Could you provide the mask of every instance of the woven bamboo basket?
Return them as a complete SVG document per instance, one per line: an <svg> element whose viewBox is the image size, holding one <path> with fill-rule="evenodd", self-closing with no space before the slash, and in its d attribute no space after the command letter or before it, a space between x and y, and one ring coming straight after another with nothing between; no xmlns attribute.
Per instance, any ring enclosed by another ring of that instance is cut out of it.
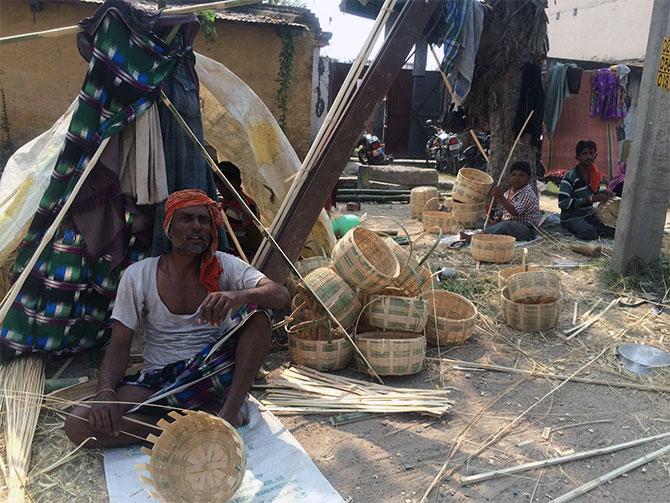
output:
<svg viewBox="0 0 670 503"><path fill-rule="evenodd" d="M555 272L544 270L537 271L523 272L515 274L508 279L507 286L510 300L520 303L529 304L549 303L559 299L561 292L561 284L559 276Z"/></svg>
<svg viewBox="0 0 670 503"><path fill-rule="evenodd" d="M486 203L482 202L471 203L467 202L453 201L452 206L452 212L461 213L475 212L479 212L480 214L484 212Z"/></svg>
<svg viewBox="0 0 670 503"><path fill-rule="evenodd" d="M484 210L482 204L482 209L478 209L467 211L456 209L455 205L452 211L452 220L453 224L466 227L475 227L478 222L483 219L484 215ZM457 204L456 202L453 204Z"/></svg>
<svg viewBox="0 0 670 503"><path fill-rule="evenodd" d="M403 332L423 332L426 322L428 314L428 305L424 299L417 297L402 297L383 295L370 296L367 307L363 309L362 321L369 326L382 329Z"/></svg>
<svg viewBox="0 0 670 503"><path fill-rule="evenodd" d="M498 273L498 285L500 289L506 287L509 279L512 275L519 273L531 271L536 271L543 270L538 266L529 265L526 269L522 264L518 266L509 267L501 269Z"/></svg>
<svg viewBox="0 0 670 503"><path fill-rule="evenodd" d="M322 371L326 371L342 369L348 365L353 354L353 348L347 339L343 337L330 327L326 320L314 320L287 327L289 350L293 363L306 366Z"/></svg>
<svg viewBox="0 0 670 503"><path fill-rule="evenodd" d="M162 502L215 503L229 501L241 485L246 469L246 458L244 446L241 436L233 427L220 417L200 411L168 412L172 422L162 419L157 424L163 430L159 437L151 434L146 439L154 444L151 450L143 448L143 452L149 455L149 462L145 465L136 465L136 469L148 474L140 478L153 498Z"/></svg>
<svg viewBox="0 0 670 503"><path fill-rule="evenodd" d="M493 179L486 173L480 170L471 168L461 168L457 175L456 181L452 190L452 198L456 201L467 203L471 203L484 202L487 198L489 192L493 184Z"/></svg>
<svg viewBox="0 0 670 503"><path fill-rule="evenodd" d="M359 349L377 373L382 376L397 375L409 375L418 373L422 370L426 352L426 337L415 333L393 332L368 332L357 335L355 339ZM358 371L365 372L370 372L357 355L356 359Z"/></svg>
<svg viewBox="0 0 670 503"><path fill-rule="evenodd" d="M314 256L299 261L294 265L302 277L305 276L314 270L321 267L331 267L332 265L330 258L322 256ZM299 281L295 274L291 274L286 285L291 295L295 295L297 292L297 285Z"/></svg>
<svg viewBox="0 0 670 503"><path fill-rule="evenodd" d="M661 254L665 256L670 256L670 234L664 234L661 245Z"/></svg>
<svg viewBox="0 0 670 503"><path fill-rule="evenodd" d="M513 236L485 234L481 233L473 236L471 242L471 254L476 260L481 262L504 263L512 261L514 257L516 240Z"/></svg>
<svg viewBox="0 0 670 503"><path fill-rule="evenodd" d="M604 203L599 204L597 211L598 216L601 221L606 225L612 227L616 227L621 200L619 197L614 197Z"/></svg>
<svg viewBox="0 0 670 503"><path fill-rule="evenodd" d="M411 217L421 219L423 211L435 211L439 210L439 192L436 187L428 186L422 186L411 189L410 196L410 211Z"/></svg>
<svg viewBox="0 0 670 503"><path fill-rule="evenodd" d="M399 290L409 297L418 297L424 289L429 288L431 284L431 274L429 270L412 257L408 251L398 244L391 238L387 238L385 241L397 258L401 266L401 270L399 275L389 286Z"/></svg>
<svg viewBox="0 0 670 503"><path fill-rule="evenodd" d="M400 265L396 256L383 239L373 231L360 226L349 231L336 244L332 252L334 266L340 276L352 287L368 293L374 293L383 289L399 276L400 270Z"/></svg>
<svg viewBox="0 0 670 503"><path fill-rule="evenodd" d="M330 268L319 268L305 276L305 282L317 295L345 329L351 327L354 323L361 310L361 305L354 290ZM309 294L306 288L301 283L298 287L302 296L306 299L306 308L320 317L326 316L321 307Z"/></svg>
<svg viewBox="0 0 670 503"><path fill-rule="evenodd" d="M434 345L455 345L462 344L473 334L477 313L477 309L474 304L464 297L454 293L443 290L438 290L425 293L424 297L428 304L429 312L425 330L428 342Z"/></svg>
<svg viewBox="0 0 670 503"><path fill-rule="evenodd" d="M510 300L507 287L501 291L501 305L503 317L507 325L516 329L527 332L542 331L550 329L557 325L562 307L562 296L550 303L530 304L517 303Z"/></svg>
<svg viewBox="0 0 670 503"><path fill-rule="evenodd" d="M440 232L445 233L450 233L452 230L452 213L444 211L424 211L422 217L423 228L425 232L436 233Z"/></svg>

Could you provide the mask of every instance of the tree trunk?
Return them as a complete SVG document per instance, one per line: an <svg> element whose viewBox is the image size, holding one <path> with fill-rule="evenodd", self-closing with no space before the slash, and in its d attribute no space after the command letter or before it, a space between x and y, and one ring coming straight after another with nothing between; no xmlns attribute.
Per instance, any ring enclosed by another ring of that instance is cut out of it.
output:
<svg viewBox="0 0 670 503"><path fill-rule="evenodd" d="M491 131L490 162L488 171L496 184L501 174L505 163L515 141L513 129L521 87L522 73L522 66L510 65L496 84L491 87L489 93L489 120ZM534 168L536 160L535 148L531 144L531 136L524 132L510 160L510 166L514 161L525 160ZM503 185L507 187L507 177L505 176L502 181Z"/></svg>

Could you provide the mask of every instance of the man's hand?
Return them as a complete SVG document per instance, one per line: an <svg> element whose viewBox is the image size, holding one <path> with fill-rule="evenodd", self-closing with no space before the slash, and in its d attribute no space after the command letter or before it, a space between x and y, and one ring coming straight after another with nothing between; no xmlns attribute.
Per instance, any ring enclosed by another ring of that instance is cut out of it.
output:
<svg viewBox="0 0 670 503"><path fill-rule="evenodd" d="M595 202L602 203L607 202L610 198L611 196L606 192L601 192L597 193L592 196L592 201Z"/></svg>
<svg viewBox="0 0 670 503"><path fill-rule="evenodd" d="M208 323L211 325L218 325L226 319L228 312L242 305L247 303L244 291L209 292L201 307L199 321L202 323Z"/></svg>
<svg viewBox="0 0 670 503"><path fill-rule="evenodd" d="M120 404L112 402L116 396L114 392L110 390L98 394L94 397L94 401L108 403L92 403L89 415L89 420L91 429L106 435L113 435L118 436L120 427L121 413Z"/></svg>

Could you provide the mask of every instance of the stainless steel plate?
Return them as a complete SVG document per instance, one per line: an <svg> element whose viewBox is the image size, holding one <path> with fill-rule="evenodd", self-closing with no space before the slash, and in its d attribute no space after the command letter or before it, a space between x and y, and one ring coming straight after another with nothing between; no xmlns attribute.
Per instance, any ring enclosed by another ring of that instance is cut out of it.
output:
<svg viewBox="0 0 670 503"><path fill-rule="evenodd" d="M643 375L651 373L653 368L660 368L670 366L670 353L648 345L640 344L623 344L618 347L619 358L622 365L629 371Z"/></svg>

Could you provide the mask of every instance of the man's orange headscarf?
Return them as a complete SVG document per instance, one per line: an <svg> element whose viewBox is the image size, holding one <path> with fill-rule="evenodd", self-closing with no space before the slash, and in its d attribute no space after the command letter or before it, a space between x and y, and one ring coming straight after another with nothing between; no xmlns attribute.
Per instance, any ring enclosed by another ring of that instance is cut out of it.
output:
<svg viewBox="0 0 670 503"><path fill-rule="evenodd" d="M602 179L602 175L598 167L594 164L593 164L589 173L588 182L589 186L594 193L599 190Z"/></svg>
<svg viewBox="0 0 670 503"><path fill-rule="evenodd" d="M221 210L218 204L206 195L203 191L196 189L185 189L170 194L165 205L165 215L163 225L165 232L167 233L176 210L196 206L206 206L209 212L212 224L210 233L211 237L210 249L203 258L200 269L200 283L205 286L208 292L220 291L219 282L219 277L223 269L219 260L214 256L218 248L218 228L224 224L223 217Z"/></svg>

